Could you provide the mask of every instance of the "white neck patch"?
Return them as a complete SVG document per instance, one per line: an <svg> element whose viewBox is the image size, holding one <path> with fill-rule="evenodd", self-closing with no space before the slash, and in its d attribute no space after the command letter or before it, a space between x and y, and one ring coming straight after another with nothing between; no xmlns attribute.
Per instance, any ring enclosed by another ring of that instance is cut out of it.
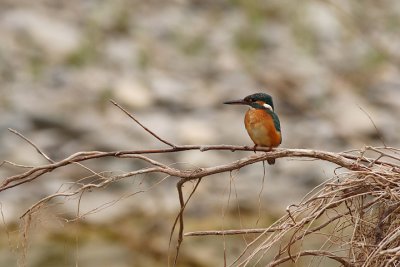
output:
<svg viewBox="0 0 400 267"><path fill-rule="evenodd" d="M274 110L272 108L271 105L264 103L263 106L268 109L272 111Z"/></svg>

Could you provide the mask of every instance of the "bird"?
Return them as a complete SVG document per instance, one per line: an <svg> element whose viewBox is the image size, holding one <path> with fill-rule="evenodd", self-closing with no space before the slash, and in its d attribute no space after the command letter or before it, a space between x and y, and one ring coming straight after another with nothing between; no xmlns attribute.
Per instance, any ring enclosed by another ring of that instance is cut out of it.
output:
<svg viewBox="0 0 400 267"><path fill-rule="evenodd" d="M245 127L250 137L254 143L254 151L256 150L257 146L269 148L270 152L274 148L279 146L282 142L282 138L280 122L278 115L274 111L274 106L272 97L268 94L264 93L256 93L246 96L244 99L227 101L224 104L248 105L250 107L246 113L244 119ZM268 159L267 162L271 165L275 163L275 159Z"/></svg>

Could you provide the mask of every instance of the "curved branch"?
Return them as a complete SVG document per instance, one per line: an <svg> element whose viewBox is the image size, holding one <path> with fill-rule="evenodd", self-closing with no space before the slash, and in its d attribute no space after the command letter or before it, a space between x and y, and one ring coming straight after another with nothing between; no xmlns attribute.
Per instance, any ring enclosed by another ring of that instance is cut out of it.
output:
<svg viewBox="0 0 400 267"><path fill-rule="evenodd" d="M266 152L259 154L255 154L227 164L205 168L201 168L194 170L182 170L170 168L165 168L166 166L161 163L152 160L144 156L139 157L138 155L144 154L167 153L191 150L207 151L216 150L235 151L239 150L244 151L253 151L253 149L246 146L220 145L206 146L191 145L187 146L178 146L173 148L146 150L116 151L108 152L94 151L82 152L76 153L60 161L53 163L33 168L23 173L6 178L0 185L0 192L33 180L47 173L59 168L76 162L80 162L93 159L108 157L124 158L128 157L144 159L151 164L160 167L159 171L164 173L184 179L191 180L200 178L214 174L235 170L254 163L270 159L285 158L314 158L330 162L347 169L355 171L367 170L368 168L355 160L344 155L319 150L301 149L277 149L267 152L267 148L257 148L257 151Z"/></svg>

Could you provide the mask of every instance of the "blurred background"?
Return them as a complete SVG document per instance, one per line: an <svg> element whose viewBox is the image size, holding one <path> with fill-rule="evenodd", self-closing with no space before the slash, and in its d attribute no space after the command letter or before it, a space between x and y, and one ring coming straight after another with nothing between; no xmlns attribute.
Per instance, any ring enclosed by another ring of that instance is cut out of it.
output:
<svg viewBox="0 0 400 267"><path fill-rule="evenodd" d="M87 0L58 1L52 0L0 0L0 161L8 160L27 165L37 165L46 163L34 149L6 128L13 128L24 134L56 161L79 151L96 150L127 150L164 147L109 102L112 98L131 112L143 123L162 137L176 144L252 144L243 126L244 107L225 106L222 102L243 97L256 92L266 92L274 97L276 111L280 117L283 135L282 147L319 149L337 152L361 148L365 145L382 146L381 136L388 146L400 147L400 74L400 2L393 0L382 1L274 0L179 0L155 1L117 0L113 1ZM37 214L26 236L21 233L21 215L38 200L57 191L62 185L89 175L82 167L74 166L57 171L31 183L0 193L2 217L0 243L0 266L147 266L167 266L169 232L179 209L174 177L157 184L163 177L149 175L130 178L103 189L85 193L78 204L79 197L54 200ZM216 175L203 180L185 213L185 231L232 229L266 227L283 214L287 205L298 202L309 190L333 175L334 166L325 162L279 159L274 166L267 166L264 184L262 163L249 166L236 173ZM189 237L184 240L179 266L222 266L224 246L230 263L252 238L234 237ZM206 167L226 163L247 156L250 152L192 152L158 155L152 157L180 168ZM144 167L143 162L108 159L86 163L96 171L111 171L116 174ZM1 180L22 170L4 164L0 169ZM71 222L77 215L87 214L82 218Z"/></svg>

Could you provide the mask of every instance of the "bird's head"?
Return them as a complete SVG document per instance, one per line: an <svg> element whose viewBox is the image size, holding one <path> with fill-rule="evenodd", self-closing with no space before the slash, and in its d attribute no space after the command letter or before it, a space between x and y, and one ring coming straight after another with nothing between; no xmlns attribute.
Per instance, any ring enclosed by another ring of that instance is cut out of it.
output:
<svg viewBox="0 0 400 267"><path fill-rule="evenodd" d="M272 97L269 95L265 93L257 93L247 96L243 99L230 101L224 102L224 104L235 104L248 105L256 109L270 109L268 110L274 111L274 107Z"/></svg>

